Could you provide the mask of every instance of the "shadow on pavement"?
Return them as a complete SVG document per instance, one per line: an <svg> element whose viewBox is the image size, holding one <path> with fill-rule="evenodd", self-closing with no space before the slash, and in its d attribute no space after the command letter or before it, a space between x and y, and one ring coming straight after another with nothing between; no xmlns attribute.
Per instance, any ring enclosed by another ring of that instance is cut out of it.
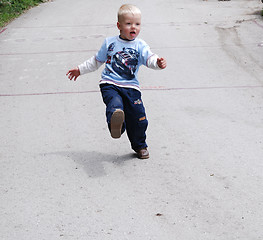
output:
<svg viewBox="0 0 263 240"><path fill-rule="evenodd" d="M59 155L70 159L74 161L77 165L77 167L83 168L88 175L90 177L95 178L107 175L105 168L105 163L111 163L116 166L120 166L124 165L126 161L132 160L136 158L136 154L134 153L127 154L120 156L119 155L107 154L99 152L94 151L90 152L84 151L63 151L59 152L55 152L43 154L46 156L51 155Z"/></svg>

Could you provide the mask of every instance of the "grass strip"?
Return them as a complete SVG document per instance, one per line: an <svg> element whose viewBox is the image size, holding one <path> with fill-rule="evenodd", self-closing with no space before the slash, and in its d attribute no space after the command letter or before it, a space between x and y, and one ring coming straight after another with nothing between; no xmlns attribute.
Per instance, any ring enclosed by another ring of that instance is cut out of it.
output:
<svg viewBox="0 0 263 240"><path fill-rule="evenodd" d="M0 27L2 27L9 23L12 20L17 17L21 14L26 10L37 5L42 2L44 2L44 0L0 0Z"/></svg>

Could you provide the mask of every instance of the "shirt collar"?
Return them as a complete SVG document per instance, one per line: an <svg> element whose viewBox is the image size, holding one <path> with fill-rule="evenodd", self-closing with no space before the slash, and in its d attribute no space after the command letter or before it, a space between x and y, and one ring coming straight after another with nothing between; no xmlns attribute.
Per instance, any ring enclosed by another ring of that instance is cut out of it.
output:
<svg viewBox="0 0 263 240"><path fill-rule="evenodd" d="M129 40L121 38L120 34L118 37L121 42L132 42L136 40L136 38L132 40Z"/></svg>

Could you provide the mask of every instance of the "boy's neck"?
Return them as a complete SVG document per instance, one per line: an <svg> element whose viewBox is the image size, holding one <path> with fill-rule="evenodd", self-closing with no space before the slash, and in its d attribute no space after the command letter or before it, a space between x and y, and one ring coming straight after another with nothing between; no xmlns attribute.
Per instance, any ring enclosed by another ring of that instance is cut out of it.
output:
<svg viewBox="0 0 263 240"><path fill-rule="evenodd" d="M119 37L121 40L127 41L131 42L129 41L133 41L137 38L135 38L131 40L122 38L120 34Z"/></svg>

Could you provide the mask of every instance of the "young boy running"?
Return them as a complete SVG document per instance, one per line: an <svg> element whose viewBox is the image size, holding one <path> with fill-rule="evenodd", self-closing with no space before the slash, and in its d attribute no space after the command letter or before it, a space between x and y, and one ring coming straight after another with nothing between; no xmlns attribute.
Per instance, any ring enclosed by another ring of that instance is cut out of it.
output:
<svg viewBox="0 0 263 240"><path fill-rule="evenodd" d="M100 83L100 88L103 100L106 105L106 115L108 125L112 138L120 138L121 134L126 130L132 148L140 159L144 159L149 158L149 153L147 149L146 138L146 131L148 124L142 100L137 74L140 66L143 65L153 69L162 69L166 68L166 60L163 58L159 58L156 54L152 53L148 45L142 40L137 38L141 29L141 11L134 5L126 4L121 6L118 12L118 19L117 26L120 32L119 36L106 38L97 54L75 68L68 71L67 75L70 80L76 80L79 76L96 70L105 63L105 67L102 73Z"/></svg>

